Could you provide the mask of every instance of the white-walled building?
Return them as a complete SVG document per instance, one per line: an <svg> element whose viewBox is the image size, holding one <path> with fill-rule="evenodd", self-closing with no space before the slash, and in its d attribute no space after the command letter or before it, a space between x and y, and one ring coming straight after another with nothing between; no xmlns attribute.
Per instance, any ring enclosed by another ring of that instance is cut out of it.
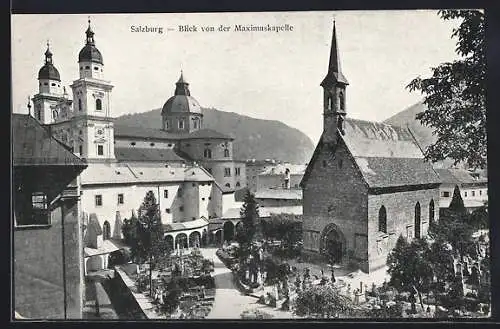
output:
<svg viewBox="0 0 500 329"><path fill-rule="evenodd" d="M61 83L60 74L54 64L52 51L47 47L44 64L38 73L39 91L33 98L35 119L46 128L53 137L65 145L88 164L87 170L79 177L81 214L84 225L84 262L85 272L107 268L110 253L123 248L121 227L124 219L131 217L133 211L137 211L148 191L153 191L161 210L161 216L166 238L173 248L180 246L185 247L205 242L212 237L208 223L221 217L226 208L235 206L234 191L246 186L245 163L233 159L233 137L203 127L203 116L199 102L190 95L189 85L182 73L176 84L174 95L165 102L161 116L163 129L143 128L114 125L111 91L114 87L105 77L103 57L96 45L90 22L85 34L85 43L78 55L79 77L71 84L72 100Z"/></svg>
<svg viewBox="0 0 500 329"><path fill-rule="evenodd" d="M459 187L462 199L463 199L465 207L470 211L482 206L488 201L488 181L486 176L481 173L472 172L465 169L453 168L448 169L435 169L441 179L440 192L440 197L439 208L448 208L452 199L455 186Z"/></svg>

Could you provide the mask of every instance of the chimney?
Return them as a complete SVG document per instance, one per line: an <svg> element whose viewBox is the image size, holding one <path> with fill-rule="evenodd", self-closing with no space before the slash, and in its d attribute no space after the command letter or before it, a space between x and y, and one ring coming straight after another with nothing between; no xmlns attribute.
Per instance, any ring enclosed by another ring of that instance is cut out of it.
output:
<svg viewBox="0 0 500 329"><path fill-rule="evenodd" d="M285 172L284 183L284 188L286 189L290 189L290 172L289 168L286 168Z"/></svg>

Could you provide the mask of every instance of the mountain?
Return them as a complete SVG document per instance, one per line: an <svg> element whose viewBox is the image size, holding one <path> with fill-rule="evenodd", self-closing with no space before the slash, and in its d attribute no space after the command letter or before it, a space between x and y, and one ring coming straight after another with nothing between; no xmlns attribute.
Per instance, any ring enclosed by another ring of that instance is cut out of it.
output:
<svg viewBox="0 0 500 329"><path fill-rule="evenodd" d="M419 102L392 116L384 121L383 122L388 124L410 128L411 131L418 143L420 147L424 150L430 145L436 141L437 137L433 133L433 129L430 127L422 125L419 120L415 119L417 114L426 110L426 105L421 102ZM453 166L453 160L447 158L446 160L440 161L433 164L436 168L446 167L447 168Z"/></svg>
<svg viewBox="0 0 500 329"><path fill-rule="evenodd" d="M426 110L426 106L421 102L415 104L396 114L385 120L384 123L399 126L405 127L409 127L418 143L422 149L426 148L437 140L436 136L431 133L433 132L432 128L422 125L419 120L415 119L417 114Z"/></svg>
<svg viewBox="0 0 500 329"><path fill-rule="evenodd" d="M303 133L297 129L288 126L279 121L258 119L249 117L230 112L221 111L211 108L210 109L202 108L204 127L215 130L235 138L233 144L234 158L238 160L254 159L275 159L300 164L307 163L310 159L314 150L314 146L311 140ZM131 114L121 116L115 119L115 123L120 125L137 126L147 128L161 128L161 109L155 109L147 112Z"/></svg>

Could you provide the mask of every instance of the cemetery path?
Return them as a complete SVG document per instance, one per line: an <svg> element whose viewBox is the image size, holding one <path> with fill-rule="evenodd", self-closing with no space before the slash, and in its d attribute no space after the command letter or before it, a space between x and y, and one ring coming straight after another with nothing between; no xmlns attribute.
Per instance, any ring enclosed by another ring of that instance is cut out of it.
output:
<svg viewBox="0 0 500 329"><path fill-rule="evenodd" d="M215 256L216 249L209 248L211 249L202 249L203 257L213 260L215 267L214 277L216 289L215 299L213 307L206 319L240 319L240 315L244 310L248 309L258 301L253 297L242 294L234 284L232 272L227 268L224 265L216 255Z"/></svg>

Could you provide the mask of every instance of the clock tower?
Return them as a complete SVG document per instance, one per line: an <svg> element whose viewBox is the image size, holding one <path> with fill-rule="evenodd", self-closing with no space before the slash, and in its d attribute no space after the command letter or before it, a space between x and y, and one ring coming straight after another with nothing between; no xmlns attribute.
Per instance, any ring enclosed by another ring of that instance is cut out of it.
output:
<svg viewBox="0 0 500 329"><path fill-rule="evenodd" d="M113 86L110 81L104 80L104 71L103 58L100 52L96 47L94 37L94 33L91 27L90 22L86 31L86 41L84 46L80 51L78 60L80 77L71 86L73 93L73 128L76 129L79 137L80 144L74 151L89 162L115 162L114 147L114 134L113 119L111 115L111 93Z"/></svg>

